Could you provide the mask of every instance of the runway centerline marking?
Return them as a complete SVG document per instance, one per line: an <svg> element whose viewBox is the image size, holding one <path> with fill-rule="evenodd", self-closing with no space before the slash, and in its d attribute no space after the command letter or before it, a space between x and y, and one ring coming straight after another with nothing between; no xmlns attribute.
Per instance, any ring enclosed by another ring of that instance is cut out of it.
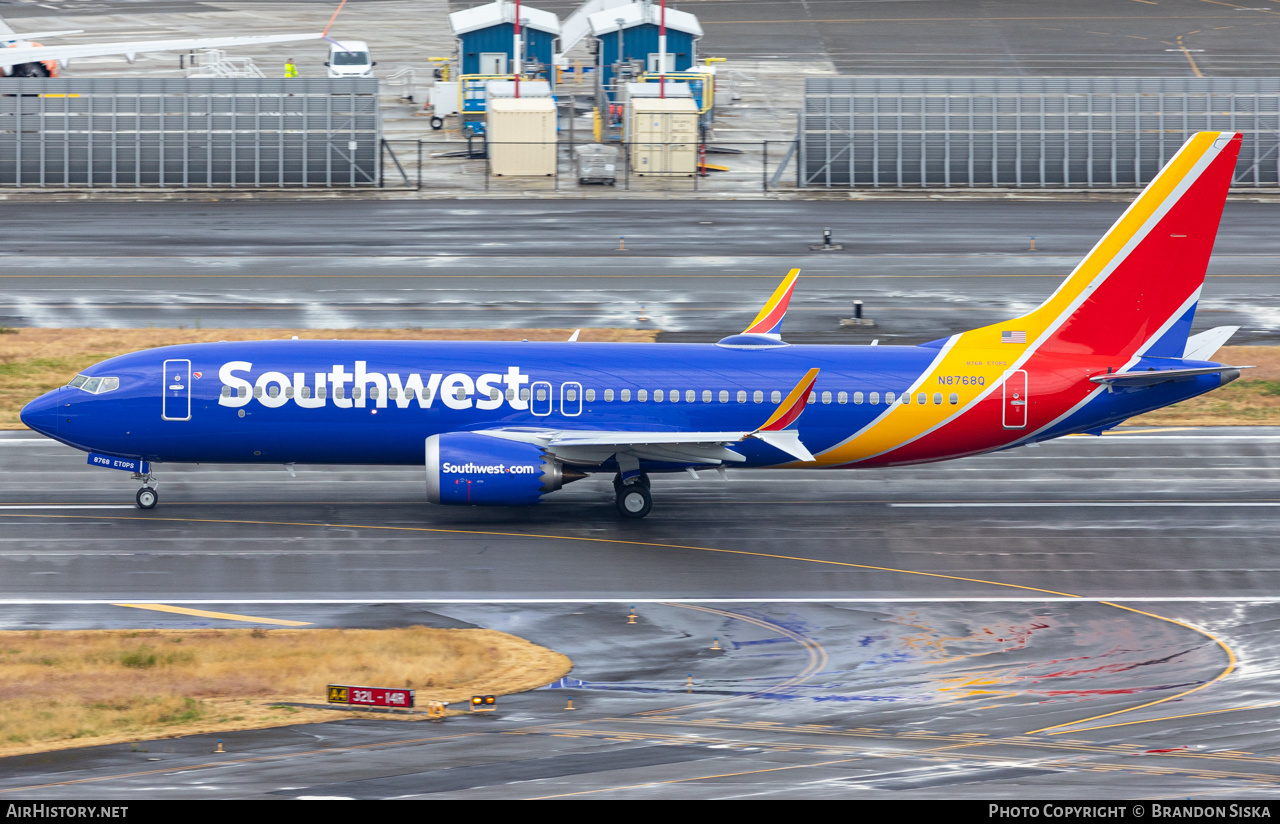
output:
<svg viewBox="0 0 1280 824"><path fill-rule="evenodd" d="M115 606L155 611L226 620L297 627L304 626L312 626L311 622L298 621L258 617L189 608L156 603L112 603Z"/></svg>
<svg viewBox="0 0 1280 824"><path fill-rule="evenodd" d="M67 504L10 504L8 505L0 505L0 510L123 510L136 509L136 507L128 505L89 505Z"/></svg>
<svg viewBox="0 0 1280 824"><path fill-rule="evenodd" d="M106 515L92 517L125 521L146 521L195 524L199 523L370 530L483 536L570 541L694 551L763 558L844 567L959 581L1044 593L1077 600L1078 595L1049 589L968 577L831 560L742 550L610 538L441 528L311 522L283 522L230 519L204 519ZM1237 656L1225 642L1206 630L1185 622L1105 601L1098 603L1187 628L1211 640L1224 651L1228 658L1228 666L1215 677L1199 685L1169 696L1128 708L1046 727L1025 734L1056 730L1154 706L1185 697L1224 679L1237 668ZM68 515L35 515L0 513L0 518L42 518L73 520L88 519L92 516Z"/></svg>
<svg viewBox="0 0 1280 824"><path fill-rule="evenodd" d="M1136 507L1211 508L1238 507L1258 507L1271 508L1280 507L1280 502L1272 501L1074 501L1039 502L914 502L888 503L889 508L921 509L942 508L1120 508Z"/></svg>

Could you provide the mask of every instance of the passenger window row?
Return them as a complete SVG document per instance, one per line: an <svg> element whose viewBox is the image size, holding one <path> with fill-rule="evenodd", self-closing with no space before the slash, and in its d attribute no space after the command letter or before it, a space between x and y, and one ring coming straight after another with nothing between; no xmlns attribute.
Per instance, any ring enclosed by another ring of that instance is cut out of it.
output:
<svg viewBox="0 0 1280 824"><path fill-rule="evenodd" d="M870 392L865 394L860 391L854 393L823 391L810 393L807 403L828 405L834 402L840 405L846 405L852 400L853 405L879 405L883 401L886 406L894 403L911 404L910 394L897 395L893 392ZM737 390L735 394L725 389L715 393L710 390L701 390L702 403L712 403L714 399L721 403L729 403L732 399L739 403L764 403L765 393L760 390ZM660 389L652 391L653 402L678 402L681 398L680 390L666 391ZM616 399L628 403L632 398L631 390L624 389L615 394L614 389L604 389L603 397L604 402L612 402ZM775 404L782 403L783 392L774 389L769 395L769 402ZM698 391L686 389L683 394L685 402L692 403L698 399ZM634 393L638 402L648 402L651 393L641 388ZM587 401L595 401L595 389L586 389L583 395ZM950 393L948 402L954 406L959 403L958 393ZM937 392L933 397L933 403L939 405L943 404L943 395ZM918 404L928 403L926 393L920 393ZM546 400L540 395L538 400Z"/></svg>
<svg viewBox="0 0 1280 824"><path fill-rule="evenodd" d="M899 403L909 405L913 403L911 394L897 395L892 392L848 392L810 392L809 403L846 405L852 400L852 405L877 405ZM729 403L732 397L738 403L764 403L764 391L737 390L734 394L727 390L701 390L701 403ZM652 391L652 402L695 403L700 399L697 390L657 390ZM86 379L82 374L69 384L91 392L101 393L117 388L119 384L118 378ZM606 403L632 401L632 390L605 389L601 394ZM361 387L353 387L348 394L344 386L332 389L334 399L361 399ZM640 389L635 392L636 402L648 402L651 396L648 390ZM548 391L544 386L536 389L536 401L548 401ZM585 389L583 399L588 402L597 401L596 389ZM577 401L577 389L565 388L565 399L570 402ZM777 404L782 401L782 392L775 390L768 395L770 403ZM927 405L930 399L928 393L920 392L914 402L919 405ZM416 395L425 401L431 401L433 391L424 388ZM266 392L267 397L276 398L280 396L280 386L273 385ZM300 398L307 399L312 396L312 389L304 384L299 391ZM398 400L401 393L394 386L387 390L388 400ZM315 398L326 399L328 387L322 385L315 392ZM521 388L519 396L522 401L530 401L531 395L529 388ZM498 401L504 394L493 388L488 394L489 400ZM377 386L369 388L368 398L375 401L380 397ZM931 400L934 405L943 405L943 393L934 393ZM952 392L946 400L951 405L959 404L959 394ZM254 387L252 392L255 399L264 397L263 387ZM296 390L291 385L284 390L285 398L293 398ZM248 387L240 386L237 397L246 398L249 393ZM459 387L455 396L457 400L465 400L467 392ZM509 388L504 392L507 400L515 400L515 390ZM224 385L221 396L232 397L232 388ZM409 398L416 396L411 390L404 390L404 397Z"/></svg>

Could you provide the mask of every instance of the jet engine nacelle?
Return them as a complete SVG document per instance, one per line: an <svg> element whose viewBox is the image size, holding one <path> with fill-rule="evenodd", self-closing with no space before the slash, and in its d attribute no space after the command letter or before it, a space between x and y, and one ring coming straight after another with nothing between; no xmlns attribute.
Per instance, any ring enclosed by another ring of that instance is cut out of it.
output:
<svg viewBox="0 0 1280 824"><path fill-rule="evenodd" d="M428 499L431 503L470 505L529 505L537 503L543 495L556 491L565 483L583 477L581 473L570 471L566 473L561 463L548 456L541 447L482 434L459 432L432 436L426 439L425 461Z"/></svg>

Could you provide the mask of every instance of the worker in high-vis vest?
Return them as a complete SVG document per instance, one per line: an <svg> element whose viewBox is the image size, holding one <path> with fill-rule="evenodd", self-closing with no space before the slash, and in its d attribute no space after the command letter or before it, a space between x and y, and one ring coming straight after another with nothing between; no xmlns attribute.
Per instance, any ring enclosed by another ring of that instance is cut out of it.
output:
<svg viewBox="0 0 1280 824"><path fill-rule="evenodd" d="M286 62L284 68L284 78L295 78L299 76L297 68L291 57Z"/></svg>

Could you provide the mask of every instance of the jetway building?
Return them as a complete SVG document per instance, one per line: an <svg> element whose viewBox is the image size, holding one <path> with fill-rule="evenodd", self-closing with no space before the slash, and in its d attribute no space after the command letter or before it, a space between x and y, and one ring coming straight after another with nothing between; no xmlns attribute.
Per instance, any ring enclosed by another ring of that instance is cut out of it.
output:
<svg viewBox="0 0 1280 824"><path fill-rule="evenodd" d="M451 29L457 40L461 75L501 76L513 74L515 65L514 41L516 5L509 0L498 1L451 13L449 19ZM522 73L541 75L554 82L552 67L560 34L560 24L557 15L521 3L520 14L522 47L520 58Z"/></svg>
<svg viewBox="0 0 1280 824"><path fill-rule="evenodd" d="M607 8L587 17L591 33L599 45L598 63L604 88L611 89L621 80L630 80L645 72L654 73L661 71L659 37L662 10L656 3L634 2L629 4ZM697 59L697 44L704 34L696 15L668 7L666 11L667 51L666 71L683 72L695 66ZM617 78L619 63L627 64L631 71L629 77Z"/></svg>

